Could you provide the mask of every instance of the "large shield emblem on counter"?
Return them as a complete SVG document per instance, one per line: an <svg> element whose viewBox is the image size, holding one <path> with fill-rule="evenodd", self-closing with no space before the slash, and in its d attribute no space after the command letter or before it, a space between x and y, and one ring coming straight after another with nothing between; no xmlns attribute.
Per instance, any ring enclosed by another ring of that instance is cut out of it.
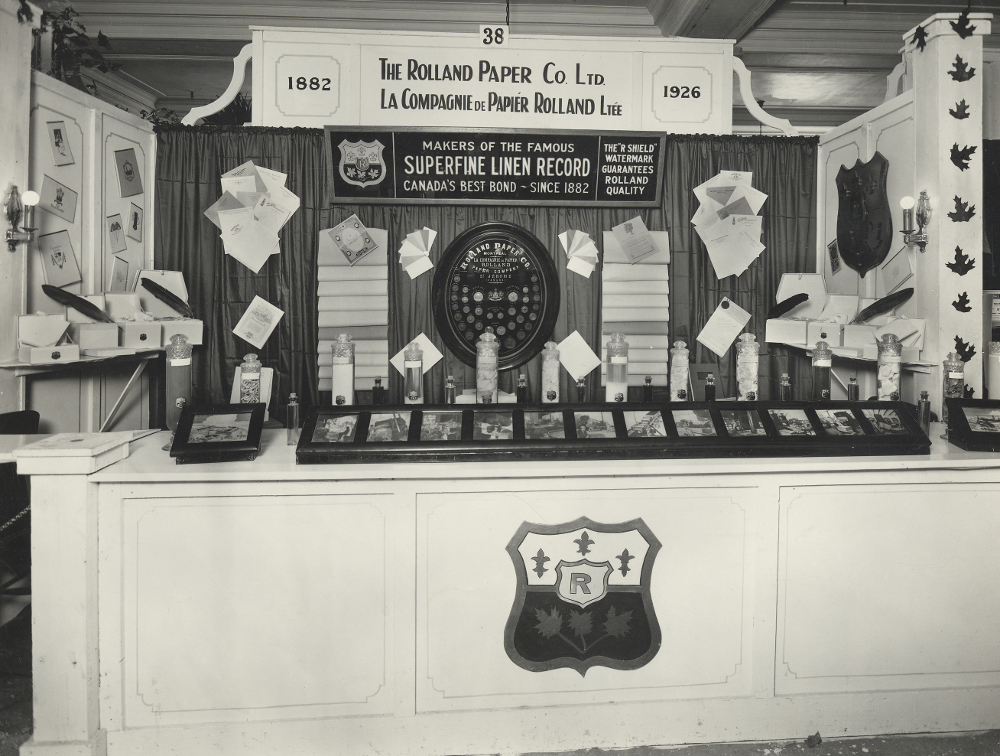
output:
<svg viewBox="0 0 1000 756"><path fill-rule="evenodd" d="M861 163L860 158L851 169L842 166L836 178L839 201L836 231L839 250L842 260L863 278L868 271L876 267L884 261L892 245L892 217L887 194L888 161L877 151L868 163Z"/></svg>
<svg viewBox="0 0 1000 756"><path fill-rule="evenodd" d="M651 600L650 585L653 563L661 544L641 518L618 524L602 524L585 517L555 526L524 522L506 547L518 577L514 603L505 628L505 649L513 662L526 670L539 672L568 666L584 676L590 667L599 665L627 671L644 666L656 655L661 643L661 634Z"/></svg>

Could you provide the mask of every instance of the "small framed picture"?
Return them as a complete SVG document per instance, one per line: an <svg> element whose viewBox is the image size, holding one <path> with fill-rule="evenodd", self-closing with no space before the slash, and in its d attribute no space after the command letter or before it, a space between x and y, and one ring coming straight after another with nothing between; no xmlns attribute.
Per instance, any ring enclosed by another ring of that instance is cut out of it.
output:
<svg viewBox="0 0 1000 756"><path fill-rule="evenodd" d="M411 416L409 412L390 412L384 413L372 412L367 433L367 442L383 443L388 442L406 442L409 436L410 420Z"/></svg>
<svg viewBox="0 0 1000 756"><path fill-rule="evenodd" d="M459 411L423 411L419 437L421 441L460 441L462 437L463 413Z"/></svg>
<svg viewBox="0 0 1000 756"><path fill-rule="evenodd" d="M720 411L727 433L731 438L740 437L766 436L767 432L759 413L755 410L733 410L725 409Z"/></svg>
<svg viewBox="0 0 1000 756"><path fill-rule="evenodd" d="M866 408L861 411L872 426L877 435L904 435L909 432L896 410L888 408L882 408L870 409Z"/></svg>
<svg viewBox="0 0 1000 756"><path fill-rule="evenodd" d="M82 281L80 269L73 248L68 230L63 230L56 232L42 235L38 237L37 244L42 264L45 283L59 288Z"/></svg>
<svg viewBox="0 0 1000 756"><path fill-rule="evenodd" d="M706 408L694 409L671 410L673 419L679 437L715 437L717 433L711 415L711 411Z"/></svg>
<svg viewBox="0 0 1000 756"><path fill-rule="evenodd" d="M512 411L474 411L473 440L478 441L510 440L514 439L513 418Z"/></svg>
<svg viewBox="0 0 1000 756"><path fill-rule="evenodd" d="M118 254L127 250L127 245L125 232L122 217L119 213L106 218L106 223L111 254Z"/></svg>
<svg viewBox="0 0 1000 756"><path fill-rule="evenodd" d="M576 435L577 439L616 439L616 432L612 411L576 411L574 416Z"/></svg>
<svg viewBox="0 0 1000 756"><path fill-rule="evenodd" d="M54 166L61 166L75 163L71 148L65 122L61 121L47 122L47 127L50 145Z"/></svg>
<svg viewBox="0 0 1000 756"><path fill-rule="evenodd" d="M259 452L266 405L262 403L250 404L222 404L203 406L187 405L182 411L169 455L175 458L178 464L192 463L254 460Z"/></svg>
<svg viewBox="0 0 1000 756"><path fill-rule="evenodd" d="M791 408L769 409L770 417L779 435L784 436L816 436L816 432L804 409Z"/></svg>
<svg viewBox="0 0 1000 756"><path fill-rule="evenodd" d="M565 439L566 436L563 411L525 411L523 415L524 419L524 431L526 440L542 440Z"/></svg>
<svg viewBox="0 0 1000 756"><path fill-rule="evenodd" d="M659 410L651 411L623 411L625 423L627 438L666 438L667 434L663 417Z"/></svg>
<svg viewBox="0 0 1000 756"><path fill-rule="evenodd" d="M108 289L109 292L126 292L127 290L129 263L116 255L112 257L112 269Z"/></svg>
<svg viewBox="0 0 1000 756"><path fill-rule="evenodd" d="M78 193L45 174L41 187L39 205L42 209L71 223L75 221L78 198Z"/></svg>
<svg viewBox="0 0 1000 756"><path fill-rule="evenodd" d="M309 437L310 443L345 444L355 442L360 414L352 413L343 415L327 416L318 419Z"/></svg>
<svg viewBox="0 0 1000 756"><path fill-rule="evenodd" d="M128 219L126 225L126 235L135 240L141 242L143 238L143 209L134 203L130 203L130 209Z"/></svg>
<svg viewBox="0 0 1000 756"><path fill-rule="evenodd" d="M134 148L115 151L114 156L116 166L121 197L125 198L143 194L143 189L138 160Z"/></svg>
<svg viewBox="0 0 1000 756"><path fill-rule="evenodd" d="M816 414L822 429L827 435L836 436L864 436L864 431L854 413L850 409L843 408L839 409L817 409Z"/></svg>

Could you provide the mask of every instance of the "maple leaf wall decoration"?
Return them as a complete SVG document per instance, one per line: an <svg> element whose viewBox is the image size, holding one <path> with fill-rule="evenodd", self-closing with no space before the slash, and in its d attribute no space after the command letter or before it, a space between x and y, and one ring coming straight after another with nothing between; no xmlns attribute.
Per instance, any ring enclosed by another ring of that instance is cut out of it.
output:
<svg viewBox="0 0 1000 756"><path fill-rule="evenodd" d="M925 27L917 26L914 32L914 34L911 40L916 46L918 50L922 52L925 49L927 41L927 35Z"/></svg>
<svg viewBox="0 0 1000 756"><path fill-rule="evenodd" d="M970 116L968 104L967 104L965 99L963 99L957 103L954 109L949 109L948 113L955 118L960 120L968 118Z"/></svg>
<svg viewBox="0 0 1000 756"><path fill-rule="evenodd" d="M967 292L962 292L955 301L951 302L953 307L960 312L970 312L972 308L971 308Z"/></svg>
<svg viewBox="0 0 1000 756"><path fill-rule="evenodd" d="M964 384L963 397L965 399L974 399L975 389L967 384Z"/></svg>
<svg viewBox="0 0 1000 756"><path fill-rule="evenodd" d="M969 361L976 355L976 348L973 344L965 342L960 336L955 336L955 350L964 363Z"/></svg>
<svg viewBox="0 0 1000 756"><path fill-rule="evenodd" d="M955 195L954 199L955 205L955 210L948 213L948 217L954 222L966 222L975 216L975 206L970 206L959 197Z"/></svg>
<svg viewBox="0 0 1000 756"><path fill-rule="evenodd" d="M945 264L948 269L961 276L966 275L969 271L975 267L975 261L965 254L961 247L956 246L954 260Z"/></svg>
<svg viewBox="0 0 1000 756"><path fill-rule="evenodd" d="M956 55L953 69L948 72L953 79L958 82L968 81L974 77L976 69L973 67L969 67L967 63L962 59L960 55Z"/></svg>
<svg viewBox="0 0 1000 756"><path fill-rule="evenodd" d="M976 27L970 24L969 12L968 8L960 14L959 20L950 22L951 27L958 35L961 39L965 39L973 34L976 28Z"/></svg>
<svg viewBox="0 0 1000 756"><path fill-rule="evenodd" d="M950 153L950 158L953 164L963 171L968 170L971 157L976 151L977 146L966 146L960 149L957 143L954 143Z"/></svg>

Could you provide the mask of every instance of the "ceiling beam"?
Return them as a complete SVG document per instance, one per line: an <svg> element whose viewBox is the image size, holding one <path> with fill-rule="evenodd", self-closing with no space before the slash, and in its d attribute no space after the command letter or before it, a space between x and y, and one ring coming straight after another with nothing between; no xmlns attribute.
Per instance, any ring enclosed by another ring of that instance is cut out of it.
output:
<svg viewBox="0 0 1000 756"><path fill-rule="evenodd" d="M648 0L646 8L656 25L664 36L679 36L738 40L748 33L777 0L690 0Z"/></svg>

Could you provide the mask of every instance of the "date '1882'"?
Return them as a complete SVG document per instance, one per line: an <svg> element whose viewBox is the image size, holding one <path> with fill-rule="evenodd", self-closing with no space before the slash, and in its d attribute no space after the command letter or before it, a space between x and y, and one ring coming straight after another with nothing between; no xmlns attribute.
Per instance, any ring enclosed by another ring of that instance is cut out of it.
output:
<svg viewBox="0 0 1000 756"><path fill-rule="evenodd" d="M331 91L331 79L326 77L322 78L316 77L307 78L302 76L295 78L288 76L288 90L295 90Z"/></svg>

